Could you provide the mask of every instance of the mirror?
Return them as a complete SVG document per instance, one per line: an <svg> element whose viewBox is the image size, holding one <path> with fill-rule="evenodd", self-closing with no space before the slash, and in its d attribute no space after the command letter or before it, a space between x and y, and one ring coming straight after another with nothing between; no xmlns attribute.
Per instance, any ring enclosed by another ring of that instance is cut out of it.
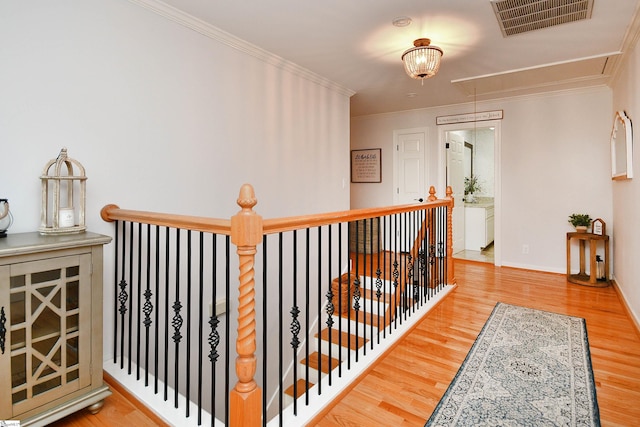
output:
<svg viewBox="0 0 640 427"><path fill-rule="evenodd" d="M632 178L633 173L632 164L632 148L633 144L632 137L632 126L630 120L624 111L618 111L615 117L611 137L611 150L612 172L612 179L616 180Z"/></svg>

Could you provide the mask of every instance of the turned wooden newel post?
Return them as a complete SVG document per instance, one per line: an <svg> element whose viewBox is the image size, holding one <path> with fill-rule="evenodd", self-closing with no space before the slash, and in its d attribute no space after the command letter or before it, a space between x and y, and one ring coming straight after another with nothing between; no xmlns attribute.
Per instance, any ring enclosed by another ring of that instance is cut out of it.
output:
<svg viewBox="0 0 640 427"><path fill-rule="evenodd" d="M453 244L452 212L454 207L455 201L453 197L453 191L451 186L447 186L446 191L446 199L450 200L450 205L447 211L447 266L448 264L447 273L447 284L452 285L456 283L454 271Z"/></svg>
<svg viewBox="0 0 640 427"><path fill-rule="evenodd" d="M436 191L434 186L430 186L429 192L429 196L427 200L431 202L437 200Z"/></svg>
<svg viewBox="0 0 640 427"><path fill-rule="evenodd" d="M236 363L236 372L238 381L230 394L230 414L229 426L235 427L261 426L261 392L254 378L256 370L255 291L254 268L256 247L262 240L263 220L252 209L257 203L252 185L244 184L241 188L237 202L241 209L236 215L231 218L231 240L236 246L239 259L239 279L238 332L236 347L237 354Z"/></svg>

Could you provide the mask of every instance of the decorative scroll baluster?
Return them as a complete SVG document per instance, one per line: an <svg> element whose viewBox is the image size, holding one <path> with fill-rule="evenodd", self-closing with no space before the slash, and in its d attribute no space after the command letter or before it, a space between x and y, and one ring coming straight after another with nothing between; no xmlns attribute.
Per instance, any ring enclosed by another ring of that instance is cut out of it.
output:
<svg viewBox="0 0 640 427"><path fill-rule="evenodd" d="M152 323L151 317L150 316L153 311L153 305L151 301L153 294L150 289L146 289L144 293L145 301L143 307L143 311L145 315L144 324L148 331Z"/></svg>
<svg viewBox="0 0 640 427"><path fill-rule="evenodd" d="M183 324L183 319L180 313L181 309L182 309L182 305L179 301L175 301L172 307L174 311L174 315L171 323L174 329L174 333L172 336L173 341L177 345L181 342L182 336L180 330Z"/></svg>
<svg viewBox="0 0 640 427"><path fill-rule="evenodd" d="M331 329L334 323L333 317L332 317L335 312L335 307L333 303L333 299L334 295L332 291L332 287L330 286L329 285L329 290L327 291L326 296L328 301L326 306L326 310L325 310L328 316L327 318L326 325Z"/></svg>
<svg viewBox="0 0 640 427"><path fill-rule="evenodd" d="M213 363L217 362L219 355L217 348L220 342L220 336L217 328L220 322L217 317L215 313L209 318L208 323L211 329L207 340L210 346L210 351L208 355L209 360Z"/></svg>
<svg viewBox="0 0 640 427"><path fill-rule="evenodd" d="M413 287L413 258L410 252L407 256L406 268L407 274L406 272L406 276L405 293L406 295L404 307L405 313L405 319L406 317L406 311L408 311L409 304L411 303L411 305L415 304L415 299L409 303L409 297L411 290Z"/></svg>
<svg viewBox="0 0 640 427"><path fill-rule="evenodd" d="M376 270L376 276L375 283L376 289L377 309L378 314L377 319L377 342L380 343L380 312L381 312L380 308L383 282L381 278L382 272L379 267ZM383 325L385 324L386 318L386 310L384 310L383 319Z"/></svg>
<svg viewBox="0 0 640 427"><path fill-rule="evenodd" d="M392 274L393 280L393 288L394 290L393 295L393 299L394 305L392 315L394 319L389 319L394 321L394 326L398 325L397 324L398 310L398 287L399 283L398 281L399 277L399 273L398 269L399 263L397 262L397 258L394 258L393 264L393 270Z"/></svg>
<svg viewBox="0 0 640 427"><path fill-rule="evenodd" d="M241 189L237 202L241 209L231 220L231 240L236 245L239 261L238 332L236 344L237 355L236 362L236 372L238 381L230 394L230 414L229 425L238 426L259 426L261 421L261 391L254 378L256 370L255 289L255 273L254 269L256 246L262 241L263 229L262 218L251 209L257 204L253 188L246 183Z"/></svg>

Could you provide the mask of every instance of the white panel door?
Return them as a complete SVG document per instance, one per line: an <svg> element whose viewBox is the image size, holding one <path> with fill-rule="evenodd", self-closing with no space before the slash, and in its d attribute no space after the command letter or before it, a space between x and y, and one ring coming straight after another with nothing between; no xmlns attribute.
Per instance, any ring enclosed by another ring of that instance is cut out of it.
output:
<svg viewBox="0 0 640 427"><path fill-rule="evenodd" d="M425 135L422 131L417 133L398 134L396 149L397 151L397 204L409 204L418 202L420 199L425 200L428 195L426 190L424 181L425 171Z"/></svg>
<svg viewBox="0 0 640 427"><path fill-rule="evenodd" d="M464 138L459 134L452 132L447 132L447 185L452 187L454 200L457 206L453 209L452 225L453 229L453 253L459 252L465 248L464 236L465 234L465 214L463 198L464 198Z"/></svg>
<svg viewBox="0 0 640 427"><path fill-rule="evenodd" d="M414 204L426 200L428 192L425 186L425 148L426 132L414 131L398 132L395 138L396 152L394 169L396 174L395 178L394 199L395 204ZM405 216L399 216L394 223L390 225L391 229L392 241L385 242L385 249L397 252L408 252L413 244L414 236L409 236L399 231L407 229L402 223Z"/></svg>

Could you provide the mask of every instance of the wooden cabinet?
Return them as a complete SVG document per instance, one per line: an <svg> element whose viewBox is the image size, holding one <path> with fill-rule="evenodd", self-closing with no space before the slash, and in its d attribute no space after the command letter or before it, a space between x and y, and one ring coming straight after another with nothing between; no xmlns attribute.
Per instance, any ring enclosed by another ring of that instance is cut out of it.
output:
<svg viewBox="0 0 640 427"><path fill-rule="evenodd" d="M110 237L92 233L56 236L43 236L37 233L10 234L0 240L0 420L20 420L22 426L43 426L82 408L96 412L102 407L103 399L112 393L103 382L102 357L102 280L103 245L111 241Z"/></svg>
<svg viewBox="0 0 640 427"><path fill-rule="evenodd" d="M481 251L494 241L494 208L493 204L490 205L482 204L476 205L465 205L465 249L472 250Z"/></svg>

